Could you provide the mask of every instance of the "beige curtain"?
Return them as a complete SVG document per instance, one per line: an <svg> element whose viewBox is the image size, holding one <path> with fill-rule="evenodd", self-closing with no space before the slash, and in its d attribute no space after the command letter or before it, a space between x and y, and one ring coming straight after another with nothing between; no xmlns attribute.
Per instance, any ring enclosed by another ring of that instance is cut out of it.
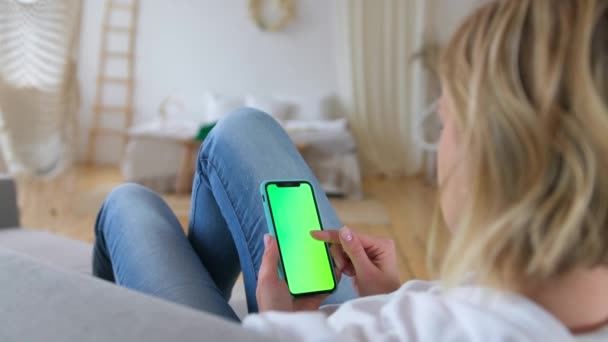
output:
<svg viewBox="0 0 608 342"><path fill-rule="evenodd" d="M428 104L426 93L426 79L421 62L413 56L423 48L427 13L426 0L337 0L338 26L338 63L340 70L340 95L352 128L358 141L361 160L365 174L381 174L391 176L411 175L420 172L423 166L423 153L414 142L415 119L417 114L424 112Z"/></svg>

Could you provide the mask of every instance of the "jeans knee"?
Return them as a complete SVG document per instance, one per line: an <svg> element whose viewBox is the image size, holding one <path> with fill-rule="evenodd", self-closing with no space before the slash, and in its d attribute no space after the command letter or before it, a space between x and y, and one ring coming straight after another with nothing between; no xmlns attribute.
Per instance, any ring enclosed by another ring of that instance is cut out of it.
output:
<svg viewBox="0 0 608 342"><path fill-rule="evenodd" d="M105 221L105 216L118 216L126 211L130 211L135 205L140 206L144 206L159 196L147 188L141 185L132 183L126 183L114 188L107 197L104 202L98 216L98 223Z"/></svg>
<svg viewBox="0 0 608 342"><path fill-rule="evenodd" d="M141 185L133 183L127 183L118 186L112 190L106 199L105 203L120 203L124 204L129 203L134 203L141 202L143 199L155 194L151 190Z"/></svg>
<svg viewBox="0 0 608 342"><path fill-rule="evenodd" d="M282 131L280 124L270 115L254 108L242 108L229 114L218 122L204 142L198 154L200 160L214 153L215 149L229 146L242 146L260 139L263 136L273 136Z"/></svg>
<svg viewBox="0 0 608 342"><path fill-rule="evenodd" d="M128 183L115 187L106 198L98 214L95 226L95 233L98 238L104 234L105 229L107 229L108 223L114 219L129 214L134 205L144 206L158 196L146 187L132 183Z"/></svg>
<svg viewBox="0 0 608 342"><path fill-rule="evenodd" d="M248 134L259 134L263 132L269 132L276 129L281 129L281 127L273 117L266 113L253 108L242 108L228 115L219 122L213 130L214 136L227 137L242 137Z"/></svg>

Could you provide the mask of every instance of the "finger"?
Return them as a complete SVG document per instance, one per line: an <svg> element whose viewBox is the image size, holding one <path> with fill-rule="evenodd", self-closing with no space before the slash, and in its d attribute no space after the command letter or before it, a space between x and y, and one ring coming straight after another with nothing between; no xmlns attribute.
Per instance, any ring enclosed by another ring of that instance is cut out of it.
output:
<svg viewBox="0 0 608 342"><path fill-rule="evenodd" d="M309 232L314 239L334 244L340 244L341 242L339 236L339 230L313 230ZM356 232L357 235L364 246L371 244L379 238L362 233Z"/></svg>
<svg viewBox="0 0 608 342"><path fill-rule="evenodd" d="M332 257L334 258L334 262L339 265L339 267L343 273L350 277L354 277L356 273L354 267L348 256L341 245L340 236L340 231L336 230L315 230L311 232L311 236L316 239L327 242L333 244L331 245ZM360 240L369 242L371 238L370 236L359 233L355 233Z"/></svg>
<svg viewBox="0 0 608 342"><path fill-rule="evenodd" d="M372 246L377 244L379 239L378 237L366 234L359 232L355 232L355 233L357 237L360 241L362 246L365 248L369 246ZM350 228L346 226L342 228L346 228L350 229Z"/></svg>
<svg viewBox="0 0 608 342"><path fill-rule="evenodd" d="M335 264L337 268L341 270L343 269L347 262L347 258L345 254L340 245L335 244L331 244L330 251Z"/></svg>
<svg viewBox="0 0 608 342"><path fill-rule="evenodd" d="M335 269L334 273L335 277L336 284L339 284L341 280L342 272L343 274L342 270L338 269Z"/></svg>
<svg viewBox="0 0 608 342"><path fill-rule="evenodd" d="M364 274L375 267L369 258L357 234L347 227L340 228L339 234L342 248L350 260L354 268L354 272L358 275Z"/></svg>
<svg viewBox="0 0 608 342"><path fill-rule="evenodd" d="M268 234L265 234L264 237L265 250L263 255L261 264L258 276L259 279L272 280L278 280L279 278L277 271L278 260L279 254L278 247L274 238Z"/></svg>
<svg viewBox="0 0 608 342"><path fill-rule="evenodd" d="M340 243L339 234L337 230L313 230L309 232L314 239L334 244L338 244Z"/></svg>
<svg viewBox="0 0 608 342"><path fill-rule="evenodd" d="M349 258L343 250L342 249L339 253L343 254L343 264L340 265L340 271L350 277L354 276L355 274L354 268L352 263Z"/></svg>
<svg viewBox="0 0 608 342"><path fill-rule="evenodd" d="M354 276L355 274L354 268L349 258L340 244L332 244L330 248L334 262L341 273L343 273L350 277Z"/></svg>
<svg viewBox="0 0 608 342"><path fill-rule="evenodd" d="M343 273L350 277L354 277L356 275L354 266L352 264L349 260L346 265L343 267L342 272Z"/></svg>

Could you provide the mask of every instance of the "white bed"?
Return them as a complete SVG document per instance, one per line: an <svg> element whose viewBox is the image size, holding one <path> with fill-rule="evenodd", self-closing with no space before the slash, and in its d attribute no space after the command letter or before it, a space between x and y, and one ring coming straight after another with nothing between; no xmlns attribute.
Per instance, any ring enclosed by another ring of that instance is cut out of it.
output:
<svg viewBox="0 0 608 342"><path fill-rule="evenodd" d="M132 128L129 133L130 139L121 168L125 181L141 183L159 192L172 192L176 190L176 179L181 166L185 165L184 158L193 158L186 153L183 142L195 136L201 124L221 119L222 115L243 106L255 107L272 115L282 124L295 143L304 147L302 154L327 193L351 197L362 197L361 177L357 155L356 142L345 119L336 118L334 107L329 106L329 96L300 98L290 97L286 100L279 100L249 96L242 99L206 94L207 114L200 120L190 120L170 118L158 118Z"/></svg>

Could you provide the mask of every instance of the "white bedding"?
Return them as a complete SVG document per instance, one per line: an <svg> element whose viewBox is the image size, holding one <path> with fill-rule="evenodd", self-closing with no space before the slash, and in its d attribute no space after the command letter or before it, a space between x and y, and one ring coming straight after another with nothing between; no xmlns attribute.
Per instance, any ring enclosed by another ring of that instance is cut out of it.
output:
<svg viewBox="0 0 608 342"><path fill-rule="evenodd" d="M361 177L357 154L357 146L346 119L331 119L330 107L330 96L319 96L315 97L290 97L290 102L297 117L280 121L294 142L305 147L303 156L319 180L323 188L329 193L354 197L361 197ZM122 173L126 181L140 183L160 192L171 192L175 190L176 177L185 154L183 146L179 141L187 140L195 136L202 123L181 118L162 121L158 119L134 127L129 131L130 139L122 166ZM237 105L241 99L209 93L205 96L207 100L207 112L222 106L223 113L228 107ZM207 122L210 115L205 115ZM285 103L277 101L277 105Z"/></svg>

